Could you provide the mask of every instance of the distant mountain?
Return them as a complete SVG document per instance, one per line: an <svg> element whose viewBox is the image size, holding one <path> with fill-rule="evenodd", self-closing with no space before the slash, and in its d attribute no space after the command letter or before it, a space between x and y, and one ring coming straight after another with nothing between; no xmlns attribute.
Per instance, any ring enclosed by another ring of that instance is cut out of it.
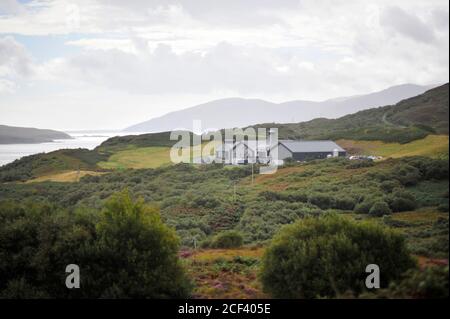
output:
<svg viewBox="0 0 450 319"><path fill-rule="evenodd" d="M379 140L387 142L398 142L403 143L422 138L430 134L449 134L449 83L432 89L418 96L403 100L396 104L365 110L336 119L320 118L301 123L279 124L269 123L256 125L252 127L277 127L279 131L279 138L288 139L330 139Z"/></svg>
<svg viewBox="0 0 450 319"><path fill-rule="evenodd" d="M297 100L278 104L258 99L229 98L213 101L178 111L172 112L160 117L126 128L125 131L132 132L156 132L171 131L177 129L192 129L193 120L202 120L202 129L217 129L248 126L253 124L270 122L281 123L303 122L322 117L333 119L362 110L380 106L394 104L404 99L422 94L433 86L422 86L410 84L406 84L388 88L384 90L370 94L337 98L319 102Z"/></svg>
<svg viewBox="0 0 450 319"><path fill-rule="evenodd" d="M53 130L40 129L8 126L4 125L0 125L0 144L16 144L39 143L50 142L54 140L61 139L71 139L71 136L65 133Z"/></svg>

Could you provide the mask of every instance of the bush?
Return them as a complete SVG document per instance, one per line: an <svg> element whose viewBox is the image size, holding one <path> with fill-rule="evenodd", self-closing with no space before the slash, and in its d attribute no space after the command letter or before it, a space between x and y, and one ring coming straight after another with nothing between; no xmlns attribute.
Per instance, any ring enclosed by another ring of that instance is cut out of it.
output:
<svg viewBox="0 0 450 319"><path fill-rule="evenodd" d="M373 161L371 160L358 160L354 161L345 167L348 169L357 169L361 168L372 167L375 165Z"/></svg>
<svg viewBox="0 0 450 319"><path fill-rule="evenodd" d="M361 202L356 205L354 209L355 213L362 214L368 214L373 205L376 201L376 199L372 198L366 198Z"/></svg>
<svg viewBox="0 0 450 319"><path fill-rule="evenodd" d="M45 297L54 298L185 298L189 296L191 285L178 259L178 240L174 231L163 224L156 208L146 206L140 201L133 202L127 192L121 192L109 199L101 212L80 209L74 212L69 212L44 204L0 204L0 297L35 298ZM77 264L80 268L82 289L68 290L65 285L66 274L63 269L69 264Z"/></svg>
<svg viewBox="0 0 450 319"><path fill-rule="evenodd" d="M390 193L395 189L401 187L401 184L396 180L385 180L387 181L383 181L380 185L380 188L386 193Z"/></svg>
<svg viewBox="0 0 450 319"><path fill-rule="evenodd" d="M387 203L383 201L379 201L374 203L369 212L369 215L377 217L381 217L382 216L391 214L392 212Z"/></svg>
<svg viewBox="0 0 450 319"><path fill-rule="evenodd" d="M426 299L447 299L449 296L449 266L433 266L422 270L410 270L405 273L402 280L391 284L389 288L377 292L376 297L381 298L393 298L398 299L403 298Z"/></svg>
<svg viewBox="0 0 450 319"><path fill-rule="evenodd" d="M449 169L448 160L434 159L429 158L425 157L413 157L409 158L405 158L403 161L414 167L418 169L422 175L424 179L431 180L429 179L444 180L449 178Z"/></svg>
<svg viewBox="0 0 450 319"><path fill-rule="evenodd" d="M390 201L389 205L392 210L393 211L397 212L410 211L414 210L416 207L416 202L409 199L401 197L395 197Z"/></svg>
<svg viewBox="0 0 450 319"><path fill-rule="evenodd" d="M403 185L406 186L413 186L417 184L422 178L421 173L416 167L406 164L397 164L392 171L393 176Z"/></svg>
<svg viewBox="0 0 450 319"><path fill-rule="evenodd" d="M353 198L344 196L345 197L339 197L335 198L335 206L334 208L341 210L348 210L350 211L354 209L355 205L355 201Z"/></svg>
<svg viewBox="0 0 450 319"><path fill-rule="evenodd" d="M437 207L438 211L443 212L449 212L449 204L447 201L446 203L442 203Z"/></svg>
<svg viewBox="0 0 450 319"><path fill-rule="evenodd" d="M243 237L240 233L236 231L231 230L229 231L225 231L218 234L214 237L210 245L210 247L215 248L226 248L224 249L233 248L237 248L242 246L243 242Z"/></svg>
<svg viewBox="0 0 450 319"><path fill-rule="evenodd" d="M392 211L397 212L409 211L413 210L417 207L417 203L414 195L406 191L402 190L396 190L398 191L394 191L394 193L387 197L387 201Z"/></svg>
<svg viewBox="0 0 450 319"><path fill-rule="evenodd" d="M321 209L328 209L333 207L334 205L334 199L331 195L317 193L313 193L308 196L308 202L320 208Z"/></svg>
<svg viewBox="0 0 450 319"><path fill-rule="evenodd" d="M377 224L369 222L357 222L335 215L327 215L320 218L306 218L295 223L284 227L275 237L265 253L262 260L261 280L265 291L276 298L300 298L333 297L349 290L357 294L365 291L366 266L372 263L377 264L382 270L381 287L387 287L389 282L400 277L402 273L415 265L406 247L403 237Z"/></svg>

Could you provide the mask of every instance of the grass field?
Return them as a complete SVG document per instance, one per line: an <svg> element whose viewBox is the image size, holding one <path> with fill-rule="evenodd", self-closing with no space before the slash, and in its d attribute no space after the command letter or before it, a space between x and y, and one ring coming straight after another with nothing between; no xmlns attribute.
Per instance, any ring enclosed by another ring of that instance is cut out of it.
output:
<svg viewBox="0 0 450 319"><path fill-rule="evenodd" d="M108 161L98 162L98 166L104 169L126 169L130 168L134 169L153 168L172 163L170 155L171 148L167 147L143 147L139 148L135 147L131 147L128 149L120 150L111 155ZM186 153L179 152L182 162L191 162L191 158L196 158L200 157L200 152L197 148L187 150Z"/></svg>
<svg viewBox="0 0 450 319"><path fill-rule="evenodd" d="M449 137L446 135L430 135L423 139L404 144L394 143L386 143L379 141L365 141L343 140L338 140L337 143L351 154L375 155L377 156L397 158L408 156L426 156L436 158L444 156L448 156L449 148Z"/></svg>
<svg viewBox="0 0 450 319"><path fill-rule="evenodd" d="M132 168L136 169L147 168L155 168L165 164L170 164L170 147L146 147L144 148L134 148L126 150L119 151L111 156L106 162L102 162L98 163L98 166L105 169L123 169Z"/></svg>
<svg viewBox="0 0 450 319"><path fill-rule="evenodd" d="M78 182L81 177L89 175L93 176L105 174L101 172L89 171L68 171L66 172L62 172L41 176L39 177L28 181L25 183L35 183L51 181L54 182Z"/></svg>

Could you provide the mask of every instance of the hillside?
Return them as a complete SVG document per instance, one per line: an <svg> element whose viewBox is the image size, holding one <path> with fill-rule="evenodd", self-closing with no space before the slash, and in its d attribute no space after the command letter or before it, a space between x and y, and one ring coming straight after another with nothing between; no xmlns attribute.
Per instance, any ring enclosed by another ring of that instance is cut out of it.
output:
<svg viewBox="0 0 450 319"><path fill-rule="evenodd" d="M175 129L192 129L193 120L201 120L203 129L215 129L241 127L261 123L271 122L284 123L302 122L322 117L329 118L337 118L348 114L378 106L394 104L404 99L424 93L430 87L408 84L393 87L377 92L358 96L344 97L318 102L298 100L281 103L274 103L258 99L229 98L217 100L169 113L163 116L128 127L124 131L135 132L156 132L171 131Z"/></svg>
<svg viewBox="0 0 450 319"><path fill-rule="evenodd" d="M362 111L333 120L320 118L308 122L291 124L281 124L267 123L254 126L267 128L279 127L279 139L330 139L338 141L352 153L378 155L385 157L422 156L438 158L448 158L448 116L449 112L448 95L448 83L416 97L405 100L396 104ZM101 172L106 170L154 168L170 164L170 149L177 141L170 140L170 132L123 136L108 139L94 150L61 150L46 154L39 154L27 157L0 168L0 181L6 182L15 181L24 181L54 174L81 170ZM200 154L193 154L191 149L190 154L196 157ZM193 133L189 133L192 142ZM188 163L188 159L182 161Z"/></svg>
<svg viewBox="0 0 450 319"><path fill-rule="evenodd" d="M40 129L8 126L4 125L0 125L0 144L19 144L38 143L51 142L58 139L71 139L70 135L65 133L53 130Z"/></svg>
<svg viewBox="0 0 450 319"><path fill-rule="evenodd" d="M430 90L418 96L401 101L397 104L380 107L362 111L335 119L318 118L304 123L281 124L267 123L257 125L253 127L277 127L279 131L279 138L304 139L330 139L379 140L387 142L397 142L404 143L423 138L430 134L449 134L449 124L448 120L449 114L449 83Z"/></svg>

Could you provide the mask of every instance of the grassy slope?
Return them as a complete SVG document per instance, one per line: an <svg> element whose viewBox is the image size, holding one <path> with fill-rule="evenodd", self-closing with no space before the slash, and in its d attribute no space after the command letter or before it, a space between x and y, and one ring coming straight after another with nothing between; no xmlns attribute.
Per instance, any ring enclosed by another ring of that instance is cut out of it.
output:
<svg viewBox="0 0 450 319"><path fill-rule="evenodd" d="M30 183L49 182L47 181L54 182L78 182L80 178L90 175L91 176L96 176L100 175L105 174L104 172L88 171L66 171L68 172L64 172L46 175L41 176L30 180L25 183Z"/></svg>
<svg viewBox="0 0 450 319"><path fill-rule="evenodd" d="M337 143L344 148L349 151L350 154L374 155L379 156L397 158L407 156L425 156L435 158L441 157L447 155L448 157L449 147L449 137L446 135L430 135L425 138L404 144L396 143L387 143L379 141L366 141L344 140L338 140Z"/></svg>
<svg viewBox="0 0 450 319"><path fill-rule="evenodd" d="M151 168L155 168L164 165L172 164L171 158L170 156L171 148L167 147L160 147L156 146L152 147L139 147L131 146L126 149L117 150L109 157L107 161L98 162L98 166L105 169L125 169L130 168L134 169ZM200 150L197 148L189 148L189 150L185 149L186 153L180 153L182 162L188 163L192 161L192 158L199 158L201 154Z"/></svg>
<svg viewBox="0 0 450 319"><path fill-rule="evenodd" d="M162 165L170 163L170 147L144 147L142 148L133 148L126 150L122 150L115 153L109 157L108 161L99 162L98 165L99 167L107 169L121 169L132 168L136 169L147 168L153 168L158 167Z"/></svg>

